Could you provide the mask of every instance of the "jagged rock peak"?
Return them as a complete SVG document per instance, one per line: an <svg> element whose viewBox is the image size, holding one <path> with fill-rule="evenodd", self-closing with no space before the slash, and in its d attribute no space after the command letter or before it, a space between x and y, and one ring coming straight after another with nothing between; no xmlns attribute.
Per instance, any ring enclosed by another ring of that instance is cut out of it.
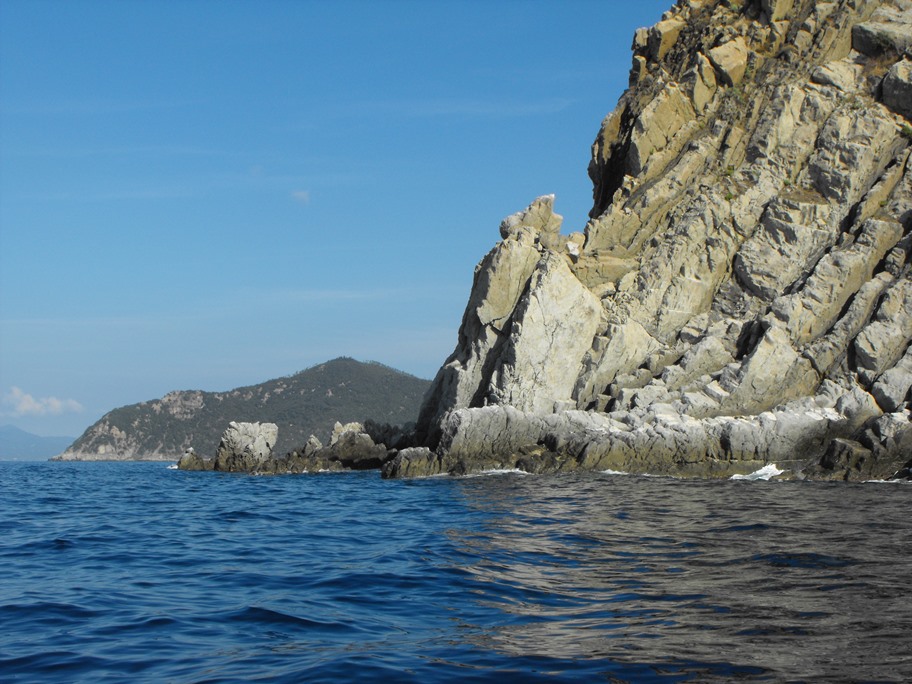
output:
<svg viewBox="0 0 912 684"><path fill-rule="evenodd" d="M755 417L738 428L738 443L721 436L702 458L731 462L748 453L768 455L804 445L810 458L832 450L833 439L852 439L868 456L868 466L831 455L826 461L841 477L870 471L877 458L886 470L909 428L909 347L912 340L912 169L909 161L912 138L912 0L680 0L655 26L635 32L630 87L603 122L592 148L593 207L585 231L562 236L553 196L542 197L501 223L501 240L478 265L456 348L438 374L423 406L418 432L433 453L419 462L444 463L457 428L463 455L467 444L517 444L490 431L541 422L577 409L610 416L589 436L607 435L599 448L620 450L617 425L649 425L680 432L679 419L711 435L709 419ZM810 448L792 432L779 433L772 451L767 413L785 406L825 422ZM520 411L504 423L470 418L471 412L495 404ZM553 432L525 432L523 438L562 444L563 427L549 424ZM698 440L664 452L669 459L693 459Z"/></svg>

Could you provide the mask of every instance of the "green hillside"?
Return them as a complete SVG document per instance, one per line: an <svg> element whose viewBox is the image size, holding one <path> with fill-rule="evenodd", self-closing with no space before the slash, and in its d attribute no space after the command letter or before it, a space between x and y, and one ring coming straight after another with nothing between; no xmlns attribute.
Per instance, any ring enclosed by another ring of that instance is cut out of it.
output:
<svg viewBox="0 0 912 684"><path fill-rule="evenodd" d="M371 420L401 425L415 420L429 382L374 362L360 362L350 358L338 358L289 376L223 392L182 391L170 393L161 399L121 407L106 414L71 445L62 457L70 459L112 458L118 459L176 458L191 446L202 455L213 454L222 434L230 421L275 422L280 428L275 452L282 454L302 446L312 433L327 443L335 421L346 422Z"/></svg>

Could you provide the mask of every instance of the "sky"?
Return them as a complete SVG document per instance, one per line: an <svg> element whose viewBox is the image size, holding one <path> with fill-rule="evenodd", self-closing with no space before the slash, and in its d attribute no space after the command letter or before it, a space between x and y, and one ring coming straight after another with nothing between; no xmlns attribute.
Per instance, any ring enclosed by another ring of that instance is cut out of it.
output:
<svg viewBox="0 0 912 684"><path fill-rule="evenodd" d="M186 389L221 391L285 376L339 356L375 361L429 379L453 349L476 263L496 244L500 221L541 195L554 193L565 233L584 229L592 199L587 167L597 129L627 86L633 31L658 21L673 0L437 0L337 1L302 0L3 0L0 4L0 421L40 435L78 435L111 409Z"/></svg>

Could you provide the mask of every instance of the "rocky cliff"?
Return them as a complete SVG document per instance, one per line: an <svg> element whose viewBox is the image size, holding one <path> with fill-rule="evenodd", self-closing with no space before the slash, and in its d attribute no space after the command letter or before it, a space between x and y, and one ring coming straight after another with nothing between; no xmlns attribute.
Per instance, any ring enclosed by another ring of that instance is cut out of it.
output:
<svg viewBox="0 0 912 684"><path fill-rule="evenodd" d="M589 168L595 206L583 231L564 234L549 195L501 223L500 241L478 264L455 350L436 376L419 418L419 448L403 451L383 472L390 477L504 467L549 471L581 468L698 475L745 473L774 461L800 475L848 479L890 477L912 457L909 392L912 381L912 164L912 0L680 0L656 25L635 33L630 86L597 132Z"/></svg>

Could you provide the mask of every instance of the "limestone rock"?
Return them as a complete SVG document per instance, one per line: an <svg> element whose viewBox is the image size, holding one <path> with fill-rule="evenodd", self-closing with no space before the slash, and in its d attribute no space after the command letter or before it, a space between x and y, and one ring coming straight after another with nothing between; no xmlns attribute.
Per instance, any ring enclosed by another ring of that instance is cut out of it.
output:
<svg viewBox="0 0 912 684"><path fill-rule="evenodd" d="M627 159L630 171L636 176L645 170L648 161L653 155L668 148L679 132L686 124L695 118L695 111L690 99L682 89L675 84L671 84L664 89L645 109L635 122ZM644 179L656 174L662 169L656 169L653 164L653 172L644 174Z"/></svg>
<svg viewBox="0 0 912 684"><path fill-rule="evenodd" d="M856 293L842 316L825 335L806 347L803 353L813 364L819 373L825 374L833 368L841 358L845 358L847 352L851 347L851 343L866 324L886 288L893 280L892 275L884 271L863 284Z"/></svg>
<svg viewBox="0 0 912 684"><path fill-rule="evenodd" d="M329 460L338 462L345 468L356 470L373 469L378 469L387 461L389 455L385 446L375 444L370 436L364 432L363 426L358 423L351 423L343 426L336 422L328 455Z"/></svg>
<svg viewBox="0 0 912 684"><path fill-rule="evenodd" d="M383 466L382 477L387 478L401 478L424 477L447 473L440 458L426 447L413 447L400 450L396 457Z"/></svg>
<svg viewBox="0 0 912 684"><path fill-rule="evenodd" d="M864 475L864 479L888 479L898 475L901 470L910 468L909 457L912 452L912 423L909 410L885 414L877 419L857 440L872 451L873 457L871 466Z"/></svg>
<svg viewBox="0 0 912 684"><path fill-rule="evenodd" d="M584 356L583 369L579 376L573 393L580 408L584 408L593 402L598 395L603 393L619 374L632 372L645 361L647 357L661 346L642 326L634 321L610 325L606 335L595 338L591 349Z"/></svg>
<svg viewBox="0 0 912 684"><path fill-rule="evenodd" d="M525 289L533 273L540 256L538 250L528 243L512 240L503 242L488 261L483 263L479 271L469 304L474 309L479 323L484 326L490 326L499 332L507 330L510 317L522 293Z"/></svg>
<svg viewBox="0 0 912 684"><path fill-rule="evenodd" d="M334 425L330 438L330 446L334 446L338 442L340 438L348 433L363 433L363 424L356 422L352 422L344 424L337 422Z"/></svg>
<svg viewBox="0 0 912 684"><path fill-rule="evenodd" d="M839 479L848 480L857 478L856 472L861 471L866 461L872 457L871 451L858 442L852 440L837 438L832 441L825 455L821 458L820 465L827 470L834 471L834 475Z"/></svg>
<svg viewBox="0 0 912 684"><path fill-rule="evenodd" d="M870 56L878 56L890 51L899 55L912 49L912 9L895 7L888 4L876 10L869 21L855 25L852 30L852 47L860 53Z"/></svg>
<svg viewBox="0 0 912 684"><path fill-rule="evenodd" d="M912 278L904 278L895 282L888 288L873 320L861 332L854 341L854 350L861 377L869 384L899 361L912 340Z"/></svg>
<svg viewBox="0 0 912 684"><path fill-rule="evenodd" d="M692 74L685 78L685 82L691 82L690 96L697 114L701 113L706 109L717 90L717 79L712 64L706 56L701 53L697 55L697 63L693 68Z"/></svg>
<svg viewBox="0 0 912 684"><path fill-rule="evenodd" d="M849 93L855 90L864 67L849 59L845 59L817 67L812 74L811 79L813 83L832 86L844 92Z"/></svg>
<svg viewBox="0 0 912 684"><path fill-rule="evenodd" d="M400 450L409 447L414 446L413 424L399 425L393 425L385 423L381 424L371 420L367 420L364 424L363 430L372 440L376 444L383 444L387 449L394 450Z"/></svg>
<svg viewBox="0 0 912 684"><path fill-rule="evenodd" d="M438 372L427 394L418 419L417 430L421 435L436 434L435 426L446 411L455 406L479 405L484 401L493 370L510 329L513 312L520 297L526 289L541 256L530 233L522 230L512 231L513 227L521 225L523 221L534 222L532 218L523 218L526 214L539 217L537 225L550 225L545 205L533 203L526 211L504 220L509 225L505 232L516 237L503 240L483 258L476 268L472 290L465 310L456 348Z"/></svg>
<svg viewBox="0 0 912 684"><path fill-rule="evenodd" d="M500 227L500 232L503 239L519 239L522 232L526 229L530 230L534 237L547 247L553 247L557 245L562 220L561 216L553 212L554 195L548 195L537 198L524 211L518 212L504 219Z"/></svg>
<svg viewBox="0 0 912 684"><path fill-rule="evenodd" d="M905 59L894 64L882 82L882 95L884 104L895 112L912 121L912 60Z"/></svg>
<svg viewBox="0 0 912 684"><path fill-rule="evenodd" d="M891 413L900 410L908 403L910 390L912 386L912 347L908 347L903 357L895 366L883 373L873 386L871 391L874 397L885 412Z"/></svg>
<svg viewBox="0 0 912 684"><path fill-rule="evenodd" d="M509 405L494 405L481 408L454 410L447 415L442 427L442 437L436 453L446 455L452 462L459 461L470 464L469 471L504 466L504 460L517 453L522 446L538 443L545 431L547 417L523 412Z"/></svg>
<svg viewBox="0 0 912 684"><path fill-rule="evenodd" d="M731 228L730 213L720 212L713 202L715 198L710 192L692 201L683 215L678 215L661 240L653 240L643 251L640 270L636 278L635 305L630 307L632 317L639 321L653 337L669 345L683 327L697 315L708 312L721 284L730 276L730 265L735 254L739 238Z"/></svg>
<svg viewBox="0 0 912 684"><path fill-rule="evenodd" d="M749 50L743 37L739 37L709 50L708 57L718 72L721 80L728 86L734 86L740 84L743 79L747 65Z"/></svg>
<svg viewBox="0 0 912 684"><path fill-rule="evenodd" d="M890 478L892 480L903 480L912 481L912 459L910 459L904 466L895 472Z"/></svg>
<svg viewBox="0 0 912 684"><path fill-rule="evenodd" d="M784 322L793 341L800 344L814 340L828 330L838 320L847 301L871 278L876 267L886 254L898 241L902 234L902 228L898 223L873 220L865 221L857 240L844 249L835 249L820 259L810 276L798 292L780 297L773 302L771 310L775 317Z"/></svg>
<svg viewBox="0 0 912 684"><path fill-rule="evenodd" d="M519 468L531 472L555 472L614 469L628 472L669 473L711 477L728 477L736 473L749 473L770 462L798 468L806 457L821 457L832 439L846 434L844 422L833 409L791 408L747 418L723 417L700 420L661 410L638 417L624 413L602 414L574 410L544 416L520 411L507 405L451 411L446 420L438 450L418 449L402 451L384 470L385 477L423 476L446 473L462 474L498 468Z"/></svg>
<svg viewBox="0 0 912 684"><path fill-rule="evenodd" d="M688 350L677 364L666 368L662 376L665 385L670 389L678 389L706 374L719 370L734 361L733 357L719 337L707 336ZM717 400L722 397L715 397Z"/></svg>
<svg viewBox="0 0 912 684"><path fill-rule="evenodd" d="M389 472L455 473L497 467L543 472L606 468L629 471L719 476L756 469L776 458L813 477L877 477L894 465L908 425L907 351L912 304L905 295L912 251L912 175L903 117L912 3L907 0L852 0L845 2L754 0L742 4L692 0L676 4L656 27L637 32L631 86L602 124L592 147L593 206L583 235L560 236L552 198L540 198L502 223L501 242L479 265L455 352L440 371L424 407L415 443L427 447L387 467ZM870 453L860 468L824 469L821 459L836 439L851 440Z"/></svg>
<svg viewBox="0 0 912 684"><path fill-rule="evenodd" d="M910 424L910 411L905 410L896 412L885 414L875 421L874 430L882 445L892 441L896 441L902 439L908 432L912 424Z"/></svg>
<svg viewBox="0 0 912 684"><path fill-rule="evenodd" d="M515 311L510 338L505 347L492 384L492 393L499 403L507 403L524 410L549 413L553 411L555 402L569 400L586 351L590 346L599 323L602 309L598 299L575 278L565 260L560 256L546 253L540 261L527 293L520 301Z"/></svg>
<svg viewBox="0 0 912 684"><path fill-rule="evenodd" d="M878 418L884 414L874 397L862 389L857 387L839 398L836 404L836 408L839 413L846 417L851 433L860 428L869 420Z"/></svg>
<svg viewBox="0 0 912 684"><path fill-rule="evenodd" d="M761 0L761 6L769 21L774 22L788 18L789 14L792 10L794 0Z"/></svg>
<svg viewBox="0 0 912 684"><path fill-rule="evenodd" d="M676 17L673 17L659 22L649 30L647 41L647 48L651 59L655 61L662 60L674 44L679 35L686 25L684 21Z"/></svg>
<svg viewBox="0 0 912 684"><path fill-rule="evenodd" d="M634 259L622 258L609 254L603 254L596 251L591 251L579 255L576 261L571 268L576 277L589 289L594 290L609 283L615 286L623 277L637 268L637 263Z"/></svg>
<svg viewBox="0 0 912 684"><path fill-rule="evenodd" d="M205 459L197 454L191 447L181 457L177 464L178 470L195 471L208 471L214 469L214 463L213 459Z"/></svg>
<svg viewBox="0 0 912 684"><path fill-rule="evenodd" d="M270 459L258 469L258 473L269 474L290 474L340 472L347 470L340 461L332 459L329 448L310 449L306 446L300 451L295 451L288 454L283 458L275 458Z"/></svg>
<svg viewBox="0 0 912 684"><path fill-rule="evenodd" d="M666 405L671 403L672 399L668 389L660 379L653 379L644 386L637 388L628 388L622 389L618 392L614 406L614 410L644 409L648 407L655 410L656 405Z"/></svg>
<svg viewBox="0 0 912 684"><path fill-rule="evenodd" d="M273 423L261 423L231 422L221 438L214 461L214 469L219 471L238 472L253 472L270 458L278 433L278 427Z"/></svg>
<svg viewBox="0 0 912 684"><path fill-rule="evenodd" d="M310 435L306 443L301 449L302 455L309 456L323 449L323 445L317 437L313 435Z"/></svg>
<svg viewBox="0 0 912 684"><path fill-rule="evenodd" d="M832 202L848 205L856 203L867 188L867 184L880 165L878 151L888 149L896 135L896 124L883 108L874 106L861 109L838 111L831 116L821 130L817 140L817 149L808 163L808 176L818 193Z"/></svg>
<svg viewBox="0 0 912 684"><path fill-rule="evenodd" d="M764 213L758 232L742 246L735 261L735 271L742 283L753 293L771 300L784 293L786 288L809 271L833 242L840 226L832 219L836 213L829 204L822 202L803 202L791 199L778 199L771 202Z"/></svg>
<svg viewBox="0 0 912 684"><path fill-rule="evenodd" d="M807 359L798 354L791 345L787 332L781 327L773 326L768 329L755 348L736 373L729 377L723 376L722 385L730 394L723 406L727 412L752 414L758 413L795 398L812 395L821 380Z"/></svg>

